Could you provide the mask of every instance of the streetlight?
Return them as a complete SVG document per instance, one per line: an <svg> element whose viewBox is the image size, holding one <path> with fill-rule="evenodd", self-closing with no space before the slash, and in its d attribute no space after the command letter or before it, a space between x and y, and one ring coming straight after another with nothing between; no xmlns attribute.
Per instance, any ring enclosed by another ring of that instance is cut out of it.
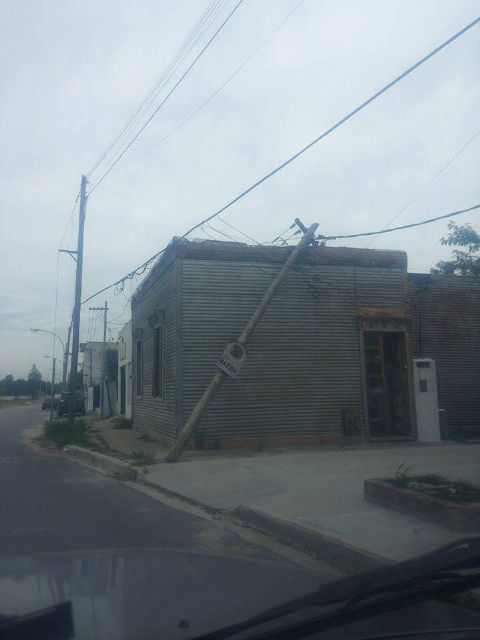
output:
<svg viewBox="0 0 480 640"><path fill-rule="evenodd" d="M43 332L48 334L54 336L54 338L58 339L62 346L63 354L63 365L62 386L62 391L66 391L66 381L68 361L68 353L65 347L64 341L54 332L38 328L30 328L31 333Z"/></svg>
<svg viewBox="0 0 480 640"><path fill-rule="evenodd" d="M30 331L33 332L44 332L49 334L52 335L59 340L62 345L62 349L64 350L65 349L65 345L63 340L55 333L54 332L38 328L30 328Z"/></svg>

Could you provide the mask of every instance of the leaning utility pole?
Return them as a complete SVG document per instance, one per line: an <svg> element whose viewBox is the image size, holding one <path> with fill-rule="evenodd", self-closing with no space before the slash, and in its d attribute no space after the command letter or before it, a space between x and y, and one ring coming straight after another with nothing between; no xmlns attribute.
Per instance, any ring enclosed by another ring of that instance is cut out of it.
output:
<svg viewBox="0 0 480 640"><path fill-rule="evenodd" d="M83 259L84 224L85 222L87 196L86 192L87 180L86 176L82 176L81 181L80 194L79 221L76 262L75 298L73 314L72 331L72 343L71 362L69 386L70 399L69 400L69 422L74 422L76 409L77 371L78 367L79 339L81 302Z"/></svg>
<svg viewBox="0 0 480 640"><path fill-rule="evenodd" d="M232 343L227 348L217 364L220 370L215 374L209 385L193 410L177 440L166 458L166 462L176 462L187 444L208 406L221 387L227 376L235 378L245 357L245 347L274 295L299 257L302 250L313 242L318 223L311 225L307 230L298 218L295 223L303 231L304 235L297 246L290 255L288 259L269 287L259 305L247 324L237 342Z"/></svg>
<svg viewBox="0 0 480 640"><path fill-rule="evenodd" d="M107 323L107 312L108 310L107 301L105 301L105 305L102 307L89 307L89 311L102 311L104 314L103 346L102 349L102 376L100 388L100 410L101 416L103 419L105 412L105 389L106 367L106 345ZM93 351L91 360L92 362L93 356Z"/></svg>

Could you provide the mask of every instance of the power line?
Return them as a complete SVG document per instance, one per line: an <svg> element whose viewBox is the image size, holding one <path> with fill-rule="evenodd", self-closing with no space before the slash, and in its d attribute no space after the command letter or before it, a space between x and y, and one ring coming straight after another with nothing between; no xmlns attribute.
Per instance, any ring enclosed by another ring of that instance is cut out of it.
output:
<svg viewBox="0 0 480 640"><path fill-rule="evenodd" d="M278 235L271 241L270 240L269 244L273 244L283 236L286 232L295 227L295 223L294 223L288 227Z"/></svg>
<svg viewBox="0 0 480 640"><path fill-rule="evenodd" d="M237 228L236 227L219 216L218 219L223 223L239 233L256 244L260 245L263 243L261 243L245 233Z"/></svg>
<svg viewBox="0 0 480 640"><path fill-rule="evenodd" d="M66 236L69 227L73 219L74 214L75 212L76 206L80 196L80 193L77 193L73 206L71 211L65 228L63 233L62 238L59 244L59 248L61 248Z"/></svg>
<svg viewBox="0 0 480 640"><path fill-rule="evenodd" d="M171 90L167 94L160 104L149 117L140 129L120 153L115 160L92 188L88 194L89 196L106 177L123 156L133 144L156 115L161 108L188 74L194 66L225 26L244 0L239 0L233 9L201 50L187 69L180 77Z"/></svg>
<svg viewBox="0 0 480 640"><path fill-rule="evenodd" d="M129 162L116 170L121 170L135 162L141 157L151 152L156 149L183 127L220 93L243 69L269 42L296 11L298 10L305 0L300 0L296 6L290 11L267 37L243 62L213 93L192 112L169 132L153 145L149 148L139 154Z"/></svg>
<svg viewBox="0 0 480 640"><path fill-rule="evenodd" d="M465 149L480 135L480 131L478 131L439 169L423 186L419 188L403 207L388 221L382 229L383 230L389 227L391 223L397 219L429 186L437 178L444 172ZM373 238L364 246L368 247L374 242L375 238Z"/></svg>
<svg viewBox="0 0 480 640"><path fill-rule="evenodd" d="M354 116L379 97L394 86L404 78L422 65L427 61L480 22L480 17L478 17L426 55L382 88L329 128L274 169L258 180L217 211L213 213L190 229L182 238L216 217L232 206L248 194L288 165L312 147Z"/></svg>
<svg viewBox="0 0 480 640"><path fill-rule="evenodd" d="M217 0L210 3L210 4L189 33L173 58L135 112L131 115L120 132L88 172L87 177L92 174L109 154L122 137L124 137L133 125L138 116L152 104L161 90L172 76L179 64L188 54L199 40L205 31L216 18L216 12L223 2L223 0Z"/></svg>
<svg viewBox="0 0 480 640"><path fill-rule="evenodd" d="M342 125L391 88L442 50L480 22L480 17L478 17L426 55L362 103L313 140L271 171L258 180L217 211L213 213L189 230L188 234L225 211L284 168L291 163L308 150Z"/></svg>
<svg viewBox="0 0 480 640"><path fill-rule="evenodd" d="M480 22L480 17L478 17L463 28L427 54L358 106L317 137L286 160L246 189L225 205L192 227L176 241L183 239L196 229L218 216L259 186L284 168L316 144L342 125L391 88L442 50ZM145 270L150 263L155 260L166 250L162 249L137 268L111 285L107 286L83 301L83 304L94 297L134 276L141 269ZM237 10L241 0L232 11ZM339 237L360 237L356 236L335 236ZM94 187L98 186L103 177ZM231 12L226 20L233 14Z"/></svg>
<svg viewBox="0 0 480 640"><path fill-rule="evenodd" d="M383 230L352 234L323 236L317 236L317 239L325 241L331 240L352 238L389 233L396 231L424 225L470 212L480 208L480 203L471 207L446 214L419 222ZM113 287L117 287L137 275L142 275L150 263L158 258L166 251L166 246L138 267L112 284L107 286L91 295L81 303L84 304L100 294L108 290ZM181 236L172 241L168 246L173 246L187 237L192 230L189 230ZM195 227L196 228L209 221L204 221L200 224Z"/></svg>
<svg viewBox="0 0 480 640"><path fill-rule="evenodd" d="M121 313L116 317L110 320L109 320L108 324L112 324L117 320L123 316L125 312L129 302L130 302L130 298L126 298L126 303Z"/></svg>
<svg viewBox="0 0 480 640"><path fill-rule="evenodd" d="M452 212L436 217L417 222L391 228L387 229L384 228L380 230L353 234L326 236L316 236L326 241L332 240L353 238L390 233L400 230L403 230L428 224L444 219L453 217L479 209L480 209L480 204L477 204L468 208Z"/></svg>

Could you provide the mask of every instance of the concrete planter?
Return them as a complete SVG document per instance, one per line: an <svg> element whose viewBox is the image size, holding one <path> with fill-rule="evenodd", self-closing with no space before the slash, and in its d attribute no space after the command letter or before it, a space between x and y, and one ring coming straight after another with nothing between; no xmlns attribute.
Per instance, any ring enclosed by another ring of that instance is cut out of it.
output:
<svg viewBox="0 0 480 640"><path fill-rule="evenodd" d="M469 532L480 532L480 503L457 504L447 500L432 497L413 490L397 487L385 479L364 480L364 496L366 500L386 507L400 510L417 517L427 520L452 531Z"/></svg>

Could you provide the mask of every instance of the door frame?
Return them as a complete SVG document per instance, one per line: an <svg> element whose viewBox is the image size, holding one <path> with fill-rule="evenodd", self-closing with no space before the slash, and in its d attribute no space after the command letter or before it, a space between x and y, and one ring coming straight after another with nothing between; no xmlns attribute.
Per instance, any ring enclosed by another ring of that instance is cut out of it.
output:
<svg viewBox="0 0 480 640"><path fill-rule="evenodd" d="M383 322L382 326L378 326L376 322L369 326L362 325L359 333L360 343L360 356L362 387L362 403L364 416L365 436L368 441L377 442L413 441L417 439L417 427L415 418L414 403L414 393L411 348L411 340L410 333L406 327L391 325L387 322ZM366 363L364 339L364 333L400 334L403 335L403 344L406 373L405 382L405 391L407 396L405 404L410 424L410 435L406 436L371 436L369 419L366 374Z"/></svg>

